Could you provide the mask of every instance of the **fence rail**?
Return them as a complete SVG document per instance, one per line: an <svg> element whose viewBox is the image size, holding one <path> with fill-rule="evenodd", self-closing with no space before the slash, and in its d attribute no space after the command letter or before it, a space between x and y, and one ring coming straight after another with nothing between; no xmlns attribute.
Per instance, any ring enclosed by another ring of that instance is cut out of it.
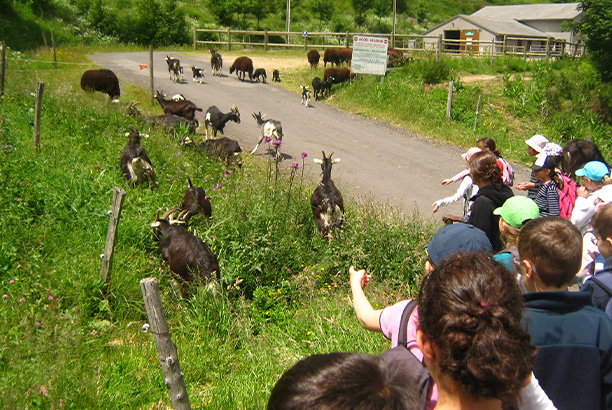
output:
<svg viewBox="0 0 612 410"><path fill-rule="evenodd" d="M386 37L390 39L390 46L408 53L419 52L428 52L447 55L466 54L489 56L516 55L526 58L558 58L566 56L576 57L584 55L585 51L584 45L551 38L529 38L506 36L501 40L492 41L474 40L445 39L441 36L402 34L340 32L313 32L259 31L204 29L194 29L193 36L193 48L196 49L200 46L229 50L233 48L255 48L260 47L267 51L271 48L302 48L306 50L310 48L324 49L338 47L352 47L353 35L365 35L379 37Z"/></svg>

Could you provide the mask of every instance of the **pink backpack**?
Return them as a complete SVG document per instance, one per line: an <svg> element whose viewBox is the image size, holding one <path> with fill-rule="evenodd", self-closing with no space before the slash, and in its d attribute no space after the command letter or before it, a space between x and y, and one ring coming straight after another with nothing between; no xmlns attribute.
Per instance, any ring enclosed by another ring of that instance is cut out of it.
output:
<svg viewBox="0 0 612 410"><path fill-rule="evenodd" d="M565 219L569 220L571 216L575 203L577 195L577 187L575 182L570 178L562 174L560 174L563 181L563 190L557 187L559 196L559 206L560 212L559 216Z"/></svg>

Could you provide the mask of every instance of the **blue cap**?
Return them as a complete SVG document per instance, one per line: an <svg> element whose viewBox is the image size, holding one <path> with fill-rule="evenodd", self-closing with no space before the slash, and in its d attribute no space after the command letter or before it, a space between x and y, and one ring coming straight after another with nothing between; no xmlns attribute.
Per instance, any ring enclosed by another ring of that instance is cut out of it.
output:
<svg viewBox="0 0 612 410"><path fill-rule="evenodd" d="M579 169L575 172L576 175L582 177L586 177L593 181L602 181L605 176L610 174L610 170L608 168L603 162L597 161L591 161L586 163L583 168Z"/></svg>
<svg viewBox="0 0 612 410"><path fill-rule="evenodd" d="M487 251L492 252L492 246L488 238L484 232L472 225L461 223L457 223L444 226L435 234L430 242L426 247L431 261L434 265L438 265L446 260L447 258L456 253L466 253L480 251Z"/></svg>

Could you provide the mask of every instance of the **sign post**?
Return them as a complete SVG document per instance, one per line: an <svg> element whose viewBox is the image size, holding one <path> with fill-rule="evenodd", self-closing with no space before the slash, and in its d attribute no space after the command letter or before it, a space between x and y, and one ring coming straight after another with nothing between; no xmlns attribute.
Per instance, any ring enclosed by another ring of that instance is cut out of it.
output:
<svg viewBox="0 0 612 410"><path fill-rule="evenodd" d="M389 43L388 38L356 35L353 38L353 50L351 66L352 73L361 74L370 74L374 75L385 76L387 65L387 52Z"/></svg>

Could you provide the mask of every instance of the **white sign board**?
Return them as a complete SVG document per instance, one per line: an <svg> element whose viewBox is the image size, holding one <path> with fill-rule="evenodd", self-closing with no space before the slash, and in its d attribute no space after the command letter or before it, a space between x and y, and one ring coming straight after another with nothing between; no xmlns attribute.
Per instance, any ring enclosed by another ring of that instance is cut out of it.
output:
<svg viewBox="0 0 612 410"><path fill-rule="evenodd" d="M387 60L388 38L355 35L353 38L353 52L352 56L351 69L353 73L378 75L385 76L387 65Z"/></svg>

